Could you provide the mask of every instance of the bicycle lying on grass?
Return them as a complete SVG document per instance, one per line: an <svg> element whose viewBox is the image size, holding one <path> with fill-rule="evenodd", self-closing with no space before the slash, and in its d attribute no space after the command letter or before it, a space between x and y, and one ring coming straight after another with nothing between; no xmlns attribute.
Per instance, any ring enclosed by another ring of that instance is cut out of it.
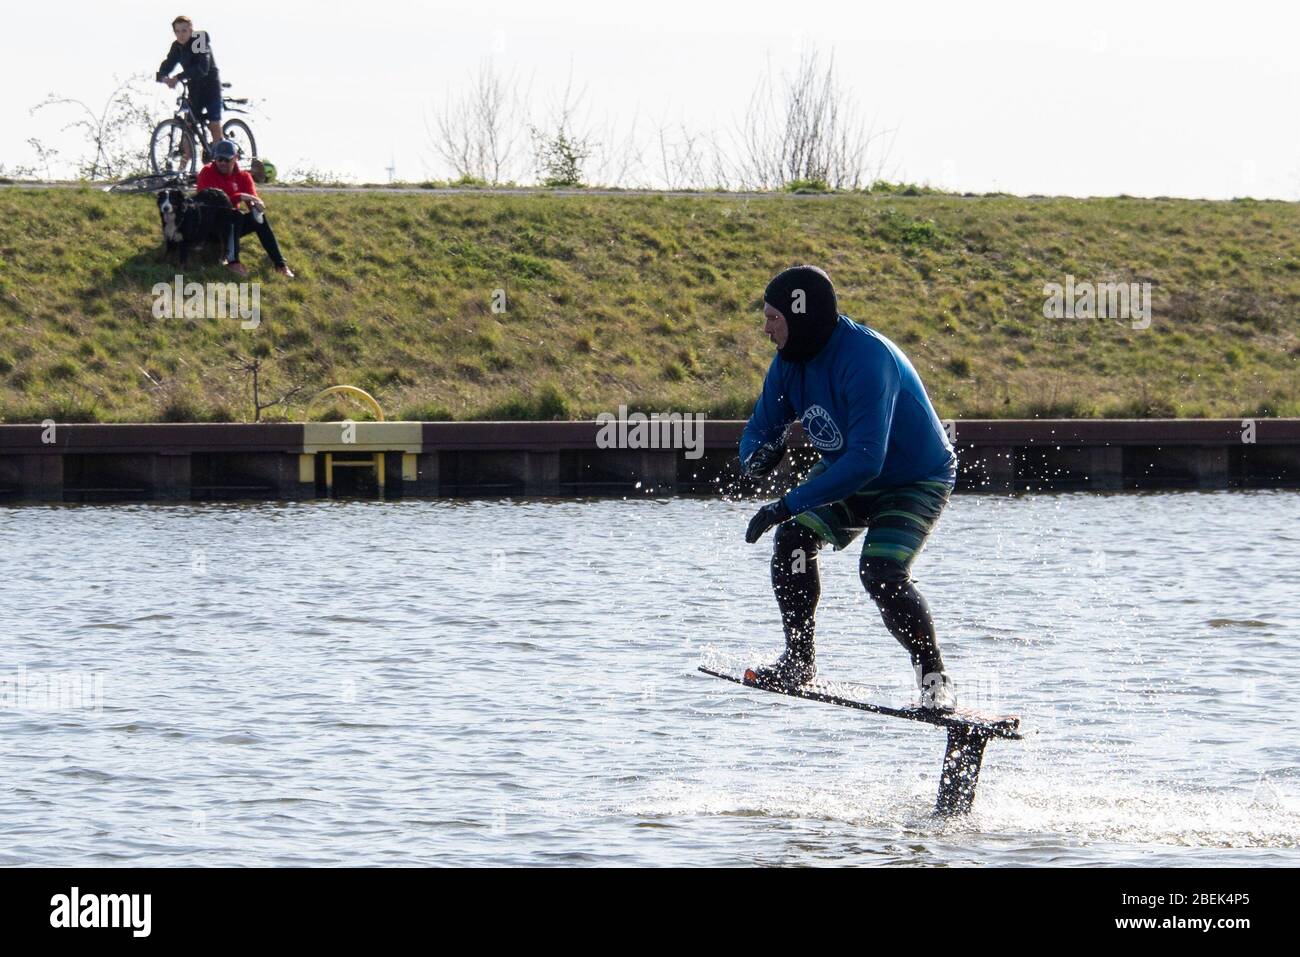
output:
<svg viewBox="0 0 1300 957"><path fill-rule="evenodd" d="M166 189L187 189L193 185L194 179L178 173L151 173L128 177L116 183L103 187L104 191L116 193L132 193L157 192Z"/></svg>

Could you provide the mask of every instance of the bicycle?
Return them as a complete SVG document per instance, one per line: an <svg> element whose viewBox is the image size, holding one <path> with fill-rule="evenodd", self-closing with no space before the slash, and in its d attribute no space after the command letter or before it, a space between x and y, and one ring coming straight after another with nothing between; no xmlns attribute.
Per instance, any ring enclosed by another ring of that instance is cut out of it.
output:
<svg viewBox="0 0 1300 957"><path fill-rule="evenodd" d="M156 192L166 189L185 189L193 185L193 180L183 174L172 172L134 175L103 188L107 192L129 194L133 193Z"/></svg>
<svg viewBox="0 0 1300 957"><path fill-rule="evenodd" d="M173 117L159 123L153 131L150 147L150 163L154 174L177 174L191 182L197 177L197 163L200 153L195 147L201 145L201 157L205 163L210 159L212 145L206 122L196 116L190 100L188 81L183 80L181 93L177 100L177 109ZM222 125L222 135L236 144L238 161L246 167L257 158L256 141L248 124L241 119L226 119ZM233 98L222 94L223 112L247 114L247 110L239 108L249 103L248 98ZM223 90L231 85L223 82Z"/></svg>

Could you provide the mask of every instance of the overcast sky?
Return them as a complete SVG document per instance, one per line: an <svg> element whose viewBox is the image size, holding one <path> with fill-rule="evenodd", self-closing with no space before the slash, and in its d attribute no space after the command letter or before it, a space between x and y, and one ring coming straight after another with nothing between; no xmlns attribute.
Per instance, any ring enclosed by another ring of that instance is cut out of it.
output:
<svg viewBox="0 0 1300 957"><path fill-rule="evenodd" d="M643 5L594 0L462 3L226 1L215 5L65 2L6 6L0 43L0 162L11 168L35 163L27 138L36 136L72 155L76 144L59 127L72 115L28 110L51 92L102 104L116 76L155 71L170 42L170 19L183 12L209 31L223 79L263 103L254 123L262 153L285 171L306 166L365 181L387 181L390 161L403 181L449 176L428 142L425 117L487 57L531 89L535 106L557 97L569 75L587 94L583 116L611 154L630 134L644 139L664 123L717 134L732 129L744 110L766 57L791 66L810 45L835 56L841 78L879 130L889 130L889 177L961 190L1082 195L1300 198L1300 9L1277 3L1121 2L1065 3L876 2L659 0ZM151 85L149 94L161 108L169 104L166 88Z"/></svg>

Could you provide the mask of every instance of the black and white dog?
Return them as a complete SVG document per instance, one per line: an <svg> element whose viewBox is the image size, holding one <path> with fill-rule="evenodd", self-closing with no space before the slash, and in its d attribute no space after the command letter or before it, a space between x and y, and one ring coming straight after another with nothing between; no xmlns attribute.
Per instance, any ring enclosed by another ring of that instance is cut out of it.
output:
<svg viewBox="0 0 1300 957"><path fill-rule="evenodd" d="M176 253L180 267L186 266L190 249L206 243L214 243L223 257L230 227L234 220L235 210L226 193L220 189L208 187L190 198L181 189L167 189L156 194L164 240L164 259Z"/></svg>

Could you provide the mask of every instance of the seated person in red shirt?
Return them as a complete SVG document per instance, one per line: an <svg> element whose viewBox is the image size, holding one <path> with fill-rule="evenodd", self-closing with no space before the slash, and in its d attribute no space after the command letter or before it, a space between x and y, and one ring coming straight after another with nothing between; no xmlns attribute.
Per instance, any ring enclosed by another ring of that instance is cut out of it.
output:
<svg viewBox="0 0 1300 957"><path fill-rule="evenodd" d="M226 267L244 277L249 273L239 261L239 238L251 232L256 232L262 245L278 272L290 278L294 275L284 260L269 222L265 217L263 201L257 194L252 175L238 168L235 143L223 139L213 146L213 162L204 166L200 171L197 180L197 189L216 188L223 190L229 197L236 211L225 255ZM241 201L249 206L248 212L239 212Z"/></svg>

